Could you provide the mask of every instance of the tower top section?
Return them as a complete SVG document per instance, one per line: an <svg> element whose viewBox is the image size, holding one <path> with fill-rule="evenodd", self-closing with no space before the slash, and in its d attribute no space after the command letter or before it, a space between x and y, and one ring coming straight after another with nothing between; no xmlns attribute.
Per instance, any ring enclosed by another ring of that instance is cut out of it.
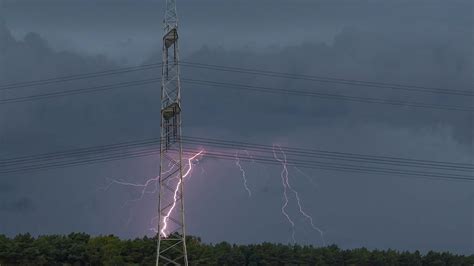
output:
<svg viewBox="0 0 474 266"><path fill-rule="evenodd" d="M164 22L164 30L166 35L169 32L173 29L177 29L178 25L178 18L176 4L176 0L166 0L166 7Z"/></svg>

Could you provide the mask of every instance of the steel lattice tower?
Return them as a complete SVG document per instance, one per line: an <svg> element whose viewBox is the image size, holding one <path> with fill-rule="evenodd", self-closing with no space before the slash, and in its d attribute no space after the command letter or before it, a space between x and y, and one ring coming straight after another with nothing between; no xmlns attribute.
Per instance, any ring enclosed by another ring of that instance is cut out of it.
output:
<svg viewBox="0 0 474 266"><path fill-rule="evenodd" d="M160 160L159 192L158 203L158 236L156 265L188 265L185 235L183 176L183 172L181 132L181 101L178 40L178 22L176 6L176 0L166 0L166 7L164 23L163 48L162 54L163 58L162 67L161 100L161 127Z"/></svg>

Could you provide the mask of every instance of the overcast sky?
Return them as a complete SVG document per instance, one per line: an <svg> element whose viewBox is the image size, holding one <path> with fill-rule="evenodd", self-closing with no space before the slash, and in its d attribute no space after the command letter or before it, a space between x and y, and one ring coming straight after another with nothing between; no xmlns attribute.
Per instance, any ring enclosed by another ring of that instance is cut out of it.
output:
<svg viewBox="0 0 474 266"><path fill-rule="evenodd" d="M473 90L473 1L351 1L267 0L178 1L183 60L301 74L435 87L447 90ZM319 99L314 98L251 93L183 84L183 129L185 135L269 144L278 143L289 146L355 153L465 163L473 163L473 113ZM343 247L394 248L402 250L443 250L472 254L474 250L474 187L472 182L455 182L384 175L335 172L303 168L304 174L290 167L290 180L302 197L305 209L325 233L326 241ZM1 11L0 34L0 84L25 81L111 69L122 66L161 61L161 25L164 1L5 0ZM157 174L159 158L152 156L109 163L0 176L0 233L11 235L26 232L37 234L83 231L94 234L117 234L123 237L150 235L149 222L155 210L156 195L148 195L141 202L124 206L125 202L137 196L137 190L113 185L106 191L101 190L111 177L138 183ZM0 105L0 159L155 137L159 137L159 85L146 85L140 87L27 102ZM291 234L289 225L280 211L283 202L279 166L244 163L253 195L249 198L242 184L240 172L234 162L210 160L204 157L186 185L186 199L188 232L210 242L222 241L252 243L267 241L287 243ZM464 97L310 82L194 69L182 67L183 77L289 89L311 89L319 92L405 101L472 107L472 97ZM0 99L25 96L46 91L81 88L158 76L157 69L137 73L0 92ZM291 205L290 213L296 222L296 239L298 243L320 245L321 238L296 211L296 205Z"/></svg>

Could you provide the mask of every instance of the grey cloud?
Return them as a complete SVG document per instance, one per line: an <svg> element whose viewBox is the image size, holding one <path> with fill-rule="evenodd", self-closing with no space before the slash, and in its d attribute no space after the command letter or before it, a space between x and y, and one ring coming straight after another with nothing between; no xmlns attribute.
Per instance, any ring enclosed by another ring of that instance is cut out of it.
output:
<svg viewBox="0 0 474 266"><path fill-rule="evenodd" d="M298 74L316 74L326 76L441 87L445 89L468 89L472 85L473 59L468 36L454 34L450 40L435 36L429 39L409 35L403 40L389 34L369 32L353 28L348 28L339 33L331 44L309 42L304 44L280 48L274 48L263 54L249 49L225 49L203 48L183 59L194 62L265 69ZM472 114L466 113L410 108L399 108L391 106L249 93L218 88L211 89L184 84L184 105L194 112L184 117L186 128L217 126L223 130L228 130L243 136L252 136L255 131L262 135L284 128L297 128L309 124L328 125L340 123L388 125L416 130L427 128L434 130L439 127L451 128L455 138L469 148L472 141ZM10 148L15 147L16 152L39 149L43 147L54 150L80 146L83 141L68 137L77 135L78 127L84 140L100 143L118 134L116 140L152 136L158 133L157 119L159 91L156 85L81 96L1 106L5 109L4 114L15 112L15 116L2 116L4 142ZM10 47L0 57L3 64L9 66L0 80L15 81L91 72L118 67L117 63L102 56L86 56L69 52L57 52L49 48L46 41L36 34L30 33L22 40L14 40L7 29L2 28L3 41ZM468 98L434 95L303 82L292 80L265 79L261 77L237 75L233 73L213 72L183 67L182 72L185 77L284 88L305 89L318 92L406 101L415 101L439 104L469 106L473 103ZM74 83L65 83L53 86L53 90L80 88L146 78L159 75L158 70L144 73L134 73L121 77L106 78ZM46 89L50 90L49 86L5 93L4 98L40 93ZM160 62L160 56L155 56L146 62ZM45 140L38 144L37 138Z"/></svg>
<svg viewBox="0 0 474 266"><path fill-rule="evenodd" d="M32 200L32 199L26 197L22 197L22 198L15 200L6 200L3 202L0 201L0 212L23 213L30 212L36 209L35 205Z"/></svg>
<svg viewBox="0 0 474 266"><path fill-rule="evenodd" d="M0 183L0 194L2 194L14 192L14 187L11 185L7 183Z"/></svg>
<svg viewBox="0 0 474 266"><path fill-rule="evenodd" d="M291 1L287 0L271 1L267 0L195 1L186 0L178 2L181 25L182 49L189 54L205 44L215 47L222 46L234 48L240 48L250 44L265 50L267 45L285 46L299 44L305 41L330 41L341 28L351 25L377 32L389 32L402 38L404 33L415 33L420 36L426 36L434 32L458 32L471 37L473 21L472 12L472 0L458 0L449 2L436 0L396 1L369 1L357 0L353 1L341 0L336 1L318 0ZM10 1L6 4L5 15L10 22L15 33L22 35L30 31L35 31L47 37L57 48L72 47L82 51L106 53L120 59L125 58L131 62L146 58L156 47L160 47L162 15L164 1L140 1L140 5L133 1L39 1L24 0L20 1ZM125 47L116 44L130 38L135 39L133 45Z"/></svg>
<svg viewBox="0 0 474 266"><path fill-rule="evenodd" d="M387 34L366 32L355 29L346 29L336 36L333 44L310 43L289 47L266 53L256 53L252 51L203 48L185 60L193 62L208 62L219 65L237 66L271 70L295 74L305 74L361 80L410 84L424 86L440 87L447 90L454 89L470 90L472 85L473 57L467 37L458 36L455 43L441 38L417 39L409 35L403 41ZM192 106L214 100L211 104L201 104L193 109L200 111L199 119L189 119L185 122L198 124L205 123L222 125L250 135L253 130L273 130L275 126L295 127L309 123L325 124L346 121L356 124L361 123L377 123L416 129L442 126L451 127L457 139L461 142L468 144L472 142L472 114L416 108L402 108L386 105L368 104L290 96L286 97L276 96L270 94L241 92L220 88L206 89L201 86L189 86L186 103ZM417 102L468 107L473 106L470 97L458 97L442 95L415 93L385 89L306 82L284 79L271 79L248 75L240 75L233 73L202 71L184 67L182 71L186 77L215 80L280 88L305 90L333 94L385 99L395 101ZM229 113L217 111L224 110L237 110L231 116L243 117L246 127L239 123L228 123ZM234 101L237 97L242 101Z"/></svg>
<svg viewBox="0 0 474 266"><path fill-rule="evenodd" d="M211 89L183 84L185 134L268 144L278 141L294 146L372 154L392 155L436 160L469 162L472 158L472 115L344 102L248 93L220 88ZM433 248L468 253L472 248L472 214L472 189L469 185L362 175L348 175L334 172L308 171L320 188L316 190L293 170L295 186L301 191L308 209L327 232L328 240L344 247L367 246L374 248L427 249ZM400 82L453 89L472 89L473 58L471 37L462 32L445 30L429 33L387 31L357 25L332 33L337 37L324 41L299 39L293 43L263 49L251 46L224 48L195 46L182 60L206 63L386 82ZM0 179L8 179L15 188L14 194L24 194L38 200L37 206L28 198L4 202L3 209L41 210L41 214L35 216L35 225L28 219L17 220L11 212L2 213L7 219L2 225L8 235L31 230L37 233L58 233L79 230L98 234L115 233L128 238L148 232L150 212L155 209L155 199L151 196L130 209L124 208L122 203L137 195L124 187L113 187L107 191L99 191L107 178L121 178L141 182L147 176L156 176L157 157L122 162L33 173L2 175ZM154 137L159 135L159 84L141 87L0 106L0 154L4 158ZM258 166L249 164L249 183L255 192L255 198L249 199L242 189L239 173L232 164L205 159L206 172L192 177L187 186L189 233L200 235L207 241L257 242L262 240L284 242L289 229L280 212L281 202L278 167L267 169L267 173ZM31 80L118 68L120 64L106 56L53 49L44 34L11 35L8 29L0 24L0 66L5 66L0 75L1 82ZM182 67L184 77L294 89L312 89L322 92L448 104L470 104L469 99L397 92L301 82L205 71ZM81 81L0 93L0 97L6 98L58 90L81 88L159 76L158 70L143 73ZM465 16L456 16L455 22L446 22L458 29L466 29ZM233 7L216 7L209 5L210 15ZM161 62L159 51L153 50L157 54L146 62ZM300 224L298 235L303 235L308 228ZM317 29L310 29L307 35L318 35ZM254 16L264 9L264 5L257 6ZM125 224L130 215L133 219L130 228ZM256 33L265 29L262 25L256 25ZM346 13L332 12L337 17L350 12L348 7ZM271 12L283 13L273 6ZM442 12L436 8L433 17ZM236 17L229 24L240 22ZM388 225L386 232L381 224ZM51 21L59 21L52 15ZM242 227L230 227L236 223Z"/></svg>

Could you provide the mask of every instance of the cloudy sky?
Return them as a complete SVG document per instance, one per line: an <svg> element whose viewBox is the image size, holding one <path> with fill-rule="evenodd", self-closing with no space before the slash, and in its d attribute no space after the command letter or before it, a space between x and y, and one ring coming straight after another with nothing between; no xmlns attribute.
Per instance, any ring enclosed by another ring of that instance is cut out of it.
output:
<svg viewBox="0 0 474 266"><path fill-rule="evenodd" d="M179 1L181 59L185 61L320 76L440 88L446 91L473 91L473 7L473 1L451 1L291 0L212 0L192 1ZM473 115L468 112L343 101L212 88L183 83L183 132L188 136L212 138L363 154L473 164ZM291 182L302 198L305 210L325 233L326 241L343 247L394 248L404 250L445 250L461 253L474 253L474 187L472 182L421 179L409 176L366 174L290 168ZM5 0L0 11L0 84L44 79L161 61L161 31L164 1L154 0L14 0ZM157 175L159 157L148 157L66 168L0 175L0 233L11 235L26 232L45 234L83 231L93 234L117 234L123 237L150 235L150 220L155 209L156 195L149 194L140 202L124 205L126 201L137 197L137 189L115 185L103 190L113 178L138 183ZM115 90L0 105L0 160L26 155L37 154L159 137L159 85L145 85ZM280 166L243 163L253 197L248 196L243 186L241 173L234 162L209 159L204 157L186 184L187 231L208 242L225 241L240 243L253 243L266 241L288 243L292 230L279 209L283 205ZM306 90L350 96L473 108L472 97L283 79L182 67L183 77L296 90ZM159 70L154 69L120 75L0 91L0 100L31 95L155 77L159 77ZM289 212L296 222L296 239L298 243L322 245L321 238L298 213L293 200Z"/></svg>

